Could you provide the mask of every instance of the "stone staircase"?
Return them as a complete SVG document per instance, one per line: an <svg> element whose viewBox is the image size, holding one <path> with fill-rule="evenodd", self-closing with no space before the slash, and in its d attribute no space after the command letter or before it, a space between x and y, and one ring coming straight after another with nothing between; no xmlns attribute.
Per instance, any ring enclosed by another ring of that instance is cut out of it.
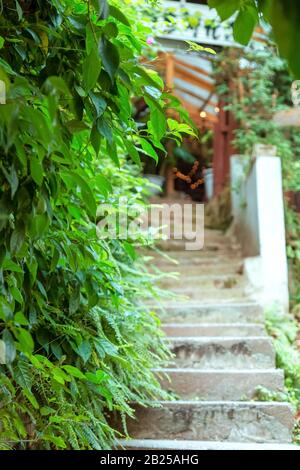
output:
<svg viewBox="0 0 300 470"><path fill-rule="evenodd" d="M279 402L262 402L253 400L258 386L277 392L284 391L284 372L275 368L275 354L272 342L265 331L263 311L251 296L242 271L242 258L238 248L219 231L206 230L204 249L199 251L184 251L184 242L171 240L162 244L167 256L155 252L152 259L153 270L158 268L166 272L177 271L180 275L178 280L166 279L160 283L163 289L170 289L180 296L177 300L168 300L152 307L158 311L171 348L174 354L174 360L167 368L154 370L164 388L174 394L175 401L153 402L153 407L146 408L136 405L136 419L128 419L128 431L133 440L124 440L119 443L127 449L177 450L272 449L300 450L300 448L291 444L294 419L290 404ZM170 258L176 259L176 266Z"/></svg>

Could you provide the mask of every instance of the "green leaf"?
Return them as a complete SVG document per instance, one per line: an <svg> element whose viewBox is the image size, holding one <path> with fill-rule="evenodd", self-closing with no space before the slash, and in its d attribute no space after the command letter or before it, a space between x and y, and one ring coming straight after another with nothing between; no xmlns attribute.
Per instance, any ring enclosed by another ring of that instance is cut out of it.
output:
<svg viewBox="0 0 300 470"><path fill-rule="evenodd" d="M23 273L23 271L21 267L17 264L11 260L4 260L3 265L3 270L5 271L9 271L14 272Z"/></svg>
<svg viewBox="0 0 300 470"><path fill-rule="evenodd" d="M134 260L137 258L137 254L133 245L130 243L126 241L123 241L123 247L126 252L130 257L133 261Z"/></svg>
<svg viewBox="0 0 300 470"><path fill-rule="evenodd" d="M33 407L33 408L38 409L39 409L39 405L35 397L31 391L27 389L23 389L22 391L23 393L29 401Z"/></svg>
<svg viewBox="0 0 300 470"><path fill-rule="evenodd" d="M52 76L48 77L43 86L43 89L44 87L46 93L51 95L56 96L57 94L62 95L65 97L69 97L71 96L70 91L66 83L62 77Z"/></svg>
<svg viewBox="0 0 300 470"><path fill-rule="evenodd" d="M292 0L272 0L269 9L268 14L273 31L281 56L287 59L290 68L293 74L295 79L300 79L300 58L297 45L299 44L300 39L299 16L299 3Z"/></svg>
<svg viewBox="0 0 300 470"><path fill-rule="evenodd" d="M119 66L120 60L119 53L117 48L112 42L107 40L103 35L100 40L99 49L104 68L109 75L112 82L114 82L114 79Z"/></svg>
<svg viewBox="0 0 300 470"><path fill-rule="evenodd" d="M12 233L10 240L10 248L11 252L13 255L18 253L21 249L25 240L25 227L23 222L19 221L16 225L15 229Z"/></svg>
<svg viewBox="0 0 300 470"><path fill-rule="evenodd" d="M145 81L144 85L147 84L162 91L163 87L163 83L160 77L158 75L158 77L152 73L151 74L151 70L148 70L144 67L139 66L135 66L133 70L137 74Z"/></svg>
<svg viewBox="0 0 300 470"><path fill-rule="evenodd" d="M49 345L52 339L49 333L46 328L39 328L36 332L36 338L38 342L48 354L49 352Z"/></svg>
<svg viewBox="0 0 300 470"><path fill-rule="evenodd" d="M68 376L63 370L58 367L54 367L51 372L54 380L62 385L64 385L66 381L70 381L71 380Z"/></svg>
<svg viewBox="0 0 300 470"><path fill-rule="evenodd" d="M98 80L101 68L101 63L99 55L95 46L86 58L83 65L83 75L84 85L87 92L94 88Z"/></svg>
<svg viewBox="0 0 300 470"><path fill-rule="evenodd" d="M100 117L104 112L107 106L106 100L104 99L100 93L96 93L90 92L89 95L96 111L96 117Z"/></svg>
<svg viewBox="0 0 300 470"><path fill-rule="evenodd" d="M83 360L85 364L89 359L91 355L92 351L91 345L90 345L89 341L85 340L77 347L77 352Z"/></svg>
<svg viewBox="0 0 300 470"><path fill-rule="evenodd" d="M81 191L82 201L86 206L88 212L93 219L96 217L96 213L97 207L94 195L92 190L87 181L82 177L78 174L74 172L71 172L70 174L78 186L79 186Z"/></svg>
<svg viewBox="0 0 300 470"><path fill-rule="evenodd" d="M32 369L31 365L27 360L22 358L18 360L17 365L15 371L15 377L16 383L22 387L23 389L27 389L30 390L32 386L33 378L32 373Z"/></svg>
<svg viewBox="0 0 300 470"><path fill-rule="evenodd" d="M30 273L31 281L31 285L33 285L36 279L37 274L38 264L37 259L32 256L27 262L26 260L26 264Z"/></svg>
<svg viewBox="0 0 300 470"><path fill-rule="evenodd" d="M63 368L69 374L76 378L82 379L85 380L86 378L84 374L76 367L69 365L64 365Z"/></svg>
<svg viewBox="0 0 300 470"><path fill-rule="evenodd" d="M86 51L88 56L94 48L97 43L98 43L97 39L94 34L94 31L90 23L88 23L86 27Z"/></svg>
<svg viewBox="0 0 300 470"><path fill-rule="evenodd" d="M15 343L13 337L9 331L10 330L4 329L2 336L2 339L5 345L5 363L10 364L15 360L16 356L16 350Z"/></svg>
<svg viewBox="0 0 300 470"><path fill-rule="evenodd" d="M111 142L107 141L106 148L107 155L108 155L115 164L116 166L120 168L120 162L118 156L117 148L115 142Z"/></svg>
<svg viewBox="0 0 300 470"><path fill-rule="evenodd" d="M99 338L94 340L94 344L100 358L104 358L106 354L107 355L114 356L112 357L117 356L118 350L116 346L114 344L103 338Z"/></svg>
<svg viewBox="0 0 300 470"><path fill-rule="evenodd" d="M27 319L23 313L23 312L20 311L16 313L14 317L14 322L21 325L28 325L29 323Z"/></svg>
<svg viewBox="0 0 300 470"><path fill-rule="evenodd" d="M130 26L130 24L127 18L121 11L121 10L116 7L112 5L110 5L109 8L109 15L112 16L122 23L127 26Z"/></svg>
<svg viewBox="0 0 300 470"><path fill-rule="evenodd" d="M129 155L134 162L138 165L142 164L141 163L140 157L138 152L133 143L128 140L124 142Z"/></svg>
<svg viewBox="0 0 300 470"><path fill-rule="evenodd" d="M15 0L16 8L16 9L18 16L19 22L23 17L23 11L18 1L19 0Z"/></svg>
<svg viewBox="0 0 300 470"><path fill-rule="evenodd" d="M101 19L105 19L108 17L109 11L109 5L107 0L93 0L94 4L95 7Z"/></svg>
<svg viewBox="0 0 300 470"><path fill-rule="evenodd" d="M30 159L30 172L33 179L35 183L39 186L41 186L43 181L43 172L44 172L42 163L41 162L38 158L33 155L32 155Z"/></svg>
<svg viewBox="0 0 300 470"><path fill-rule="evenodd" d="M20 349L23 353L32 354L32 353L34 349L34 343L31 335L28 330L26 330L22 328L18 328L15 333L18 341L19 343Z"/></svg>
<svg viewBox="0 0 300 470"><path fill-rule="evenodd" d="M71 315L77 311L80 305L80 288L78 287L74 287L76 288L73 288L71 293L69 296L69 312Z"/></svg>
<svg viewBox="0 0 300 470"><path fill-rule="evenodd" d="M31 238L38 238L38 239L48 230L49 226L49 220L47 214L38 214L33 217L32 218L30 222L29 231Z"/></svg>
<svg viewBox="0 0 300 470"><path fill-rule="evenodd" d="M99 174L95 176L95 181L97 189L104 195L106 196L113 192L113 189L111 184L107 178L100 174Z"/></svg>
<svg viewBox="0 0 300 470"><path fill-rule="evenodd" d="M9 170L9 172L1 163L0 165L2 170L5 176L5 177L10 185L11 189L11 198L13 198L18 188L19 184L19 182L16 170L14 165L11 166Z"/></svg>
<svg viewBox="0 0 300 470"><path fill-rule="evenodd" d="M208 0L208 4L211 8L215 8L217 11L222 21L223 21L229 18L239 9L240 5L240 0Z"/></svg>
<svg viewBox="0 0 300 470"><path fill-rule="evenodd" d="M13 297L18 303L23 304L23 299L22 295L20 291L16 286L12 286L10 289L10 291Z"/></svg>
<svg viewBox="0 0 300 470"><path fill-rule="evenodd" d="M56 446L58 448L62 449L66 449L67 447L66 443L65 442L62 437L58 436L50 435L44 435L43 438L44 439L50 442Z"/></svg>
<svg viewBox="0 0 300 470"><path fill-rule="evenodd" d="M63 351L60 345L56 342L51 342L50 346L51 350L55 357L59 360L61 359L63 355Z"/></svg>
<svg viewBox="0 0 300 470"><path fill-rule="evenodd" d="M113 141L113 135L112 130L106 119L103 117L101 117L97 119L97 127L98 131L102 136L106 138L109 144L112 145Z"/></svg>
<svg viewBox="0 0 300 470"><path fill-rule="evenodd" d="M255 27L258 21L258 17L255 8L246 7L242 11L241 9L235 21L233 28L233 35L235 40L244 45L247 45L251 38Z"/></svg>
<svg viewBox="0 0 300 470"><path fill-rule="evenodd" d="M155 150L151 144L145 139L140 137L139 140L143 150L144 150L145 153L156 161L156 164L158 161L158 156Z"/></svg>
<svg viewBox="0 0 300 470"><path fill-rule="evenodd" d="M0 49L3 48L5 41L3 37L1 35L0 37Z"/></svg>
<svg viewBox="0 0 300 470"><path fill-rule="evenodd" d="M40 408L40 414L43 416L47 416L51 414L56 411L54 409L47 406L44 406Z"/></svg>
<svg viewBox="0 0 300 470"><path fill-rule="evenodd" d="M118 28L115 22L110 22L106 24L103 29L103 32L106 38L108 38L108 39L116 37L118 34Z"/></svg>
<svg viewBox="0 0 300 470"><path fill-rule="evenodd" d="M100 148L101 142L101 137L97 127L97 125L94 125L91 132L90 137L91 143L94 149L97 156L98 156Z"/></svg>
<svg viewBox="0 0 300 470"><path fill-rule="evenodd" d="M109 377L109 376L106 372L99 370L98 370L94 373L89 372L85 374L85 377L91 382L96 383L94 384L99 384L108 379Z"/></svg>
<svg viewBox="0 0 300 470"><path fill-rule="evenodd" d="M86 130L90 128L89 127L85 122L74 119L72 119L66 123L66 126L71 133L74 134L78 132L81 132Z"/></svg>
<svg viewBox="0 0 300 470"><path fill-rule="evenodd" d="M160 109L159 105L151 100L150 101L149 97L145 99L148 104L149 104L150 108L150 120L148 123L148 127L150 131L156 140L159 142L164 136L166 132L166 117L162 109Z"/></svg>

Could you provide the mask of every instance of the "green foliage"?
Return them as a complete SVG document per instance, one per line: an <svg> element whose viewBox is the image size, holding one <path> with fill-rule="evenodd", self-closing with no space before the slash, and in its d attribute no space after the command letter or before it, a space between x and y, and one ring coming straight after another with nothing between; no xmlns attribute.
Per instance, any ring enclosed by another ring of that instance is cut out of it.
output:
<svg viewBox="0 0 300 470"><path fill-rule="evenodd" d="M263 50L244 53L237 50L227 50L220 59L216 72L219 93L223 95L228 108L232 111L238 124L234 139L234 146L243 155L252 155L253 146L258 143L277 146L277 155L281 157L283 168L283 180L285 189L297 189L300 180L299 151L299 137L297 129L283 129L272 119L277 110L283 109L290 104L290 91L291 79L285 62L281 60L271 46ZM239 67L242 61L244 64L244 68ZM229 88L229 80L234 86Z"/></svg>
<svg viewBox="0 0 300 470"><path fill-rule="evenodd" d="M235 14L234 23L234 38L239 42L244 45L248 44L256 25L260 22L267 22L271 25L274 37L279 49L281 56L286 59L295 78L300 78L300 60L295 44L298 44L300 39L300 31L299 27L300 21L300 9L298 0L229 0L208 0L209 6L216 9L222 21L226 20Z"/></svg>
<svg viewBox="0 0 300 470"><path fill-rule="evenodd" d="M164 114L170 98L163 91L163 83L156 73L141 66L138 59L145 41L143 26L124 16L121 2L66 0L19 2L7 0L0 18L1 36L0 78L7 83L7 101L0 108L0 332L6 347L6 364L0 365L0 396L1 448L90 449L111 448L116 435L109 424L107 412L117 411L125 422L125 416L134 414L129 402L145 403L155 397L164 396L151 370L169 357L159 327L159 320L139 302L145 294L154 295L153 281L133 246L149 243L141 233L136 241L99 239L96 232L97 207L108 202L116 212L120 196L127 196L132 204L144 205L145 182L139 175L141 147L154 159L165 135L180 141L182 133L190 132L189 126L178 123L171 130ZM150 120L147 128L140 131L132 116L132 96L143 96L150 108Z"/></svg>
<svg viewBox="0 0 300 470"><path fill-rule="evenodd" d="M295 348L295 343L299 330L298 325L292 317L273 309L266 313L266 325L268 332L273 338L276 354L277 367L283 369L285 374L285 380L286 392L283 394L273 394L265 390L258 390L257 399L261 399L280 401L284 400L289 402L293 405L297 412L297 419L294 438L296 442L300 444L300 425L299 421L300 401L300 352Z"/></svg>

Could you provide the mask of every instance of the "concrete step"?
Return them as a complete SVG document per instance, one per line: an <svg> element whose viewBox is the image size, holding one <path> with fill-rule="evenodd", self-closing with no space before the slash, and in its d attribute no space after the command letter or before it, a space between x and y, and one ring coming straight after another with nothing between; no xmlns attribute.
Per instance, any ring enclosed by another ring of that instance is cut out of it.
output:
<svg viewBox="0 0 300 470"><path fill-rule="evenodd" d="M207 243L199 237L197 238L184 239L180 240L175 240L171 238L167 240L159 241L156 243L156 247L161 250L168 253L170 252L177 253L193 253L199 255L200 252L208 256L233 255L241 257L242 253L239 247L233 247L229 245L212 243ZM187 247L187 243L193 243L194 247L191 248Z"/></svg>
<svg viewBox="0 0 300 470"><path fill-rule="evenodd" d="M133 439L131 440L119 440L117 443L117 447L132 450L193 450L198 451L213 450L217 451L232 450L251 450L268 451L291 450L295 451L300 450L300 446L289 444L276 443L270 444L266 444L234 442L201 441L181 440L167 440L163 439L159 440L151 439Z"/></svg>
<svg viewBox="0 0 300 470"><path fill-rule="evenodd" d="M221 369L225 368L236 369L263 369L275 367L275 351L270 337L175 337L168 339L171 350L175 355L174 364L175 368L202 368Z"/></svg>
<svg viewBox="0 0 300 470"><path fill-rule="evenodd" d="M193 233L184 237L180 240L172 238L172 232L169 239L165 240L160 240L156 243L156 247L161 250L169 252L170 251L178 252L201 251L216 254L228 254L233 253L237 254L241 257L241 251L239 247L233 247L228 243L214 243L208 242L204 239L198 235L197 236ZM193 248L193 250L187 249L186 244L192 242L198 249Z"/></svg>
<svg viewBox="0 0 300 470"><path fill-rule="evenodd" d="M241 258L238 253L236 255L233 251L227 252L220 252L200 250L195 252L189 251L171 251L169 250L163 254L158 252L154 252L149 250L141 250L140 253L147 257L151 257L156 266L176 265L176 263L181 266L194 266L210 264L217 265L220 263L224 263L241 262Z"/></svg>
<svg viewBox="0 0 300 470"><path fill-rule="evenodd" d="M154 302L148 303L149 307L156 311L162 320L169 323L248 323L264 323L264 316L262 307L258 304L251 302L218 302L214 301L208 302L194 302L192 301L172 302L170 300L157 306L152 303Z"/></svg>
<svg viewBox="0 0 300 470"><path fill-rule="evenodd" d="M172 290L185 288L202 289L200 290L207 289L231 289L245 282L243 276L238 274L226 275L210 276L202 273L201 275L192 276L182 275L177 276L177 278L174 276L162 279L159 283L159 287L164 287Z"/></svg>
<svg viewBox="0 0 300 470"><path fill-rule="evenodd" d="M251 336L266 336L266 330L262 324L228 323L204 323L200 324L196 323L185 323L181 324L175 323L167 323L162 325L163 330L167 336L179 337L204 336L238 336L242 337Z"/></svg>
<svg viewBox="0 0 300 470"><path fill-rule="evenodd" d="M197 277L201 281L205 279L218 279L231 276L240 276L243 272L243 263L239 261L227 262L220 262L216 263L214 259L210 259L210 261L208 262L190 266L188 265L183 265L169 262L159 266L157 264L153 265L152 260L151 261L150 271L154 273L161 269L165 273L178 273L178 276L184 276L187 280L191 280Z"/></svg>
<svg viewBox="0 0 300 470"><path fill-rule="evenodd" d="M179 298L195 301L205 299L205 301L221 301L225 300L228 302L243 301L248 297L247 287L241 283L237 285L226 288L227 287L222 288L214 286L202 286L199 284L196 286L190 286L186 287L182 282L181 286L175 286L169 291L181 297Z"/></svg>
<svg viewBox="0 0 300 470"><path fill-rule="evenodd" d="M166 435L170 439L205 441L217 441L278 443L290 443L293 429L293 414L290 406L284 403L217 401L213 402L189 401L175 401L173 402L153 402L151 407L147 408L140 405L134 405L136 419L129 418L127 424L129 436L138 439L165 439ZM117 421L113 425L122 430L121 424Z"/></svg>
<svg viewBox="0 0 300 470"><path fill-rule="evenodd" d="M284 389L284 375L282 370L270 369L237 370L225 369L221 370L183 369L154 369L164 389L176 393L180 398L184 399L212 401L219 400L249 400L253 398L258 387L261 386L273 392L282 392Z"/></svg>

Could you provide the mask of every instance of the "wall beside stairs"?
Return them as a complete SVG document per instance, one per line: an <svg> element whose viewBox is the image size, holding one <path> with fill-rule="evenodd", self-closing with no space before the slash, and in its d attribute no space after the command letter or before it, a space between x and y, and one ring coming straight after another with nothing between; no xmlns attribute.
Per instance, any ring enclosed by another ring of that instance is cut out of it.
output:
<svg viewBox="0 0 300 470"><path fill-rule="evenodd" d="M233 232L241 245L245 258L245 271L259 299L264 306L270 306L276 303L287 312L289 306L288 277L286 250L281 162L279 157L259 155L251 158L251 161L244 156L234 154L231 158L231 191L233 218Z"/></svg>

